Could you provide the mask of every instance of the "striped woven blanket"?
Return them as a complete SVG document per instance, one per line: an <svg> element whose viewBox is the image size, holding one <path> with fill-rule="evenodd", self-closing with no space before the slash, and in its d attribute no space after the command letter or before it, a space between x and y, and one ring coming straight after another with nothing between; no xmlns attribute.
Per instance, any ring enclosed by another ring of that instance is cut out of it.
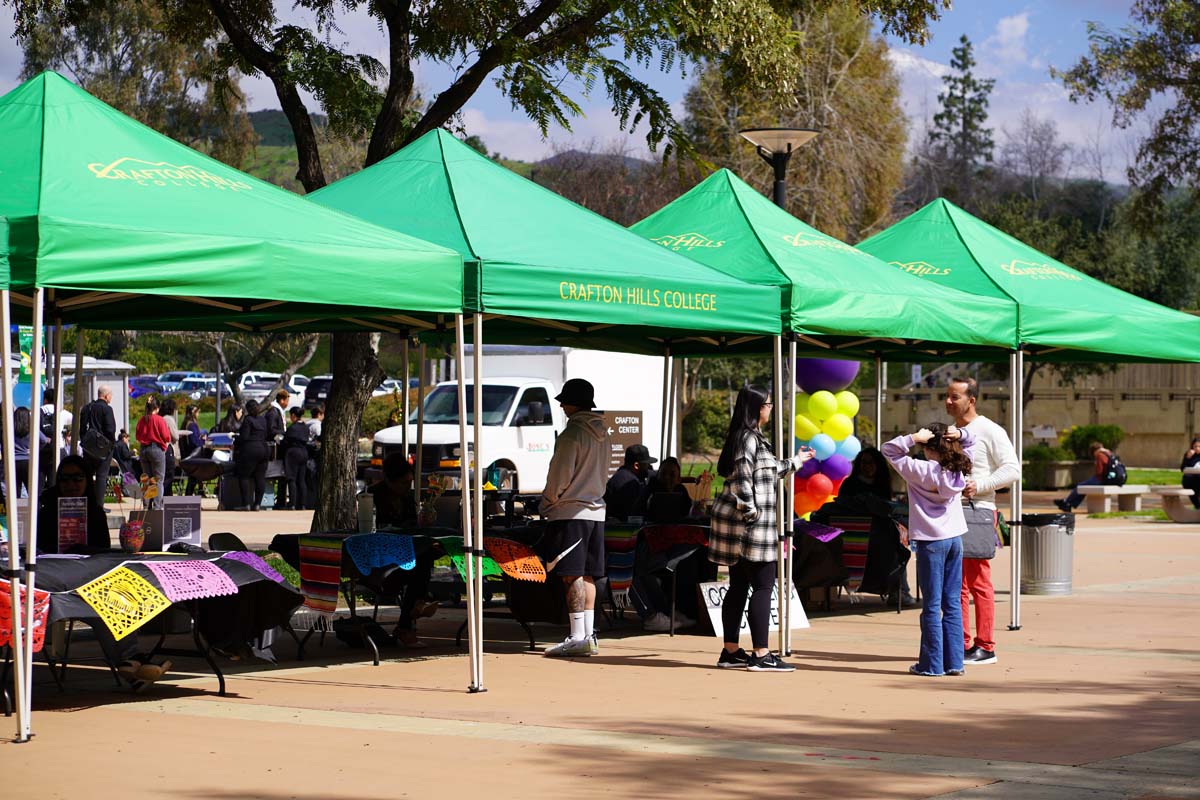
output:
<svg viewBox="0 0 1200 800"><path fill-rule="evenodd" d="M610 522L605 527L606 571L615 604L620 608L625 608L628 604L628 593L632 583L636 552L638 528L618 526Z"/></svg>
<svg viewBox="0 0 1200 800"><path fill-rule="evenodd" d="M320 620L330 624L336 611L341 580L341 570L343 539L324 536L302 536L299 541L300 562L299 567L301 592L305 601L293 621L293 626L299 628L317 627Z"/></svg>

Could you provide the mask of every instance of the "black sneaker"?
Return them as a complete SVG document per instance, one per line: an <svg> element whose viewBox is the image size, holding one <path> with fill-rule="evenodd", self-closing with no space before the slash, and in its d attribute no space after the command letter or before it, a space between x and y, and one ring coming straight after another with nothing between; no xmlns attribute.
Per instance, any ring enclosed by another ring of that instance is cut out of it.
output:
<svg viewBox="0 0 1200 800"><path fill-rule="evenodd" d="M1054 503L1060 510L1066 513L1073 513L1073 509L1071 505L1064 499L1055 499Z"/></svg>
<svg viewBox="0 0 1200 800"><path fill-rule="evenodd" d="M977 645L966 652L964 656L964 664L975 665L996 664L998 660L994 650L990 651L983 648Z"/></svg>
<svg viewBox="0 0 1200 800"><path fill-rule="evenodd" d="M751 654L747 666L747 671L766 672L791 672L795 670L795 667L783 661L774 653L770 653L761 657Z"/></svg>
<svg viewBox="0 0 1200 800"><path fill-rule="evenodd" d="M750 657L744 649L740 648L732 653L726 650L722 649L717 665L720 668L746 668L750 661Z"/></svg>

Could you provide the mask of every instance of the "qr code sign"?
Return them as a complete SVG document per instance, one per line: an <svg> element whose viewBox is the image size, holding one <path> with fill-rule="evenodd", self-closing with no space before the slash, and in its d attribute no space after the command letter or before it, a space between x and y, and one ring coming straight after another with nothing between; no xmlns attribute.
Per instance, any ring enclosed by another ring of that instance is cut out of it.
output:
<svg viewBox="0 0 1200 800"><path fill-rule="evenodd" d="M186 517L178 518L172 519L172 525L171 540L173 541L190 539L192 532L191 519Z"/></svg>

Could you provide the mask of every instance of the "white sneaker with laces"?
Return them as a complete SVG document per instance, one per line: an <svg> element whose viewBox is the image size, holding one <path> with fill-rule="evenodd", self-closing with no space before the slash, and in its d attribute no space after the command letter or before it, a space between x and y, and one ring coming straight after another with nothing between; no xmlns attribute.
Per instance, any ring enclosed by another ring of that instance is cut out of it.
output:
<svg viewBox="0 0 1200 800"><path fill-rule="evenodd" d="M593 654L592 649L592 643L590 638L580 639L579 640L568 637L562 643L549 647L543 651L543 655L547 657L569 657L590 656Z"/></svg>

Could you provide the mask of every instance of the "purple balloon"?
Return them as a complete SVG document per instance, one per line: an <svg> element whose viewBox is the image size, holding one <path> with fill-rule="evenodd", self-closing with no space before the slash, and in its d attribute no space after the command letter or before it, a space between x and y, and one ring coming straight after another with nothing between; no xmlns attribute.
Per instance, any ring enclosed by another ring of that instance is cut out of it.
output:
<svg viewBox="0 0 1200 800"><path fill-rule="evenodd" d="M810 394L820 391L838 392L850 386L857 374L860 366L860 362L834 359L797 358L796 366L797 382L804 392Z"/></svg>
<svg viewBox="0 0 1200 800"><path fill-rule="evenodd" d="M836 482L848 476L852 470L852 465L850 461L843 456L836 454L821 462L819 468L821 473L829 477L831 481Z"/></svg>
<svg viewBox="0 0 1200 800"><path fill-rule="evenodd" d="M819 462L814 458L805 461L797 472L797 476L801 478L806 479L819 471Z"/></svg>

